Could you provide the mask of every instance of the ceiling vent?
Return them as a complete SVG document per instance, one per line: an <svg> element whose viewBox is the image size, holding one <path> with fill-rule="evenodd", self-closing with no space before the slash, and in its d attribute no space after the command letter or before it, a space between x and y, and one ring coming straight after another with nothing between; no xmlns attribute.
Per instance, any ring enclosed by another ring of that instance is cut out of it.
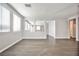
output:
<svg viewBox="0 0 79 59"><path fill-rule="evenodd" d="M31 4L25 4L25 7L31 7Z"/></svg>

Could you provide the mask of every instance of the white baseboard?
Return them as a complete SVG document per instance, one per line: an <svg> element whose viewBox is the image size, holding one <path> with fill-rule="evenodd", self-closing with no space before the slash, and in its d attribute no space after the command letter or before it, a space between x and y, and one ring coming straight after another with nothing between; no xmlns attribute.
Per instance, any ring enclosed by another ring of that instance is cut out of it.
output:
<svg viewBox="0 0 79 59"><path fill-rule="evenodd" d="M55 38L56 37L49 34L46 35L53 37L55 40Z"/></svg>
<svg viewBox="0 0 79 59"><path fill-rule="evenodd" d="M12 46L21 41L23 39L19 39L21 40L18 40L11 44L4 48L5 49L0 50L0 54L1 53Z"/></svg>
<svg viewBox="0 0 79 59"><path fill-rule="evenodd" d="M23 39L46 39L46 37L23 37Z"/></svg>
<svg viewBox="0 0 79 59"><path fill-rule="evenodd" d="M55 37L55 39L69 39L69 37Z"/></svg>
<svg viewBox="0 0 79 59"><path fill-rule="evenodd" d="M79 41L79 39L76 39L76 41Z"/></svg>

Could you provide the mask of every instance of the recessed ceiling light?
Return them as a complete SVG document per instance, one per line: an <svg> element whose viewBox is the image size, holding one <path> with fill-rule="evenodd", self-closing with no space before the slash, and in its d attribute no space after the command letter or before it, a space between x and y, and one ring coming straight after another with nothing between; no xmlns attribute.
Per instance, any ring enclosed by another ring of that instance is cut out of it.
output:
<svg viewBox="0 0 79 59"><path fill-rule="evenodd" d="M26 7L31 7L31 4L25 4Z"/></svg>

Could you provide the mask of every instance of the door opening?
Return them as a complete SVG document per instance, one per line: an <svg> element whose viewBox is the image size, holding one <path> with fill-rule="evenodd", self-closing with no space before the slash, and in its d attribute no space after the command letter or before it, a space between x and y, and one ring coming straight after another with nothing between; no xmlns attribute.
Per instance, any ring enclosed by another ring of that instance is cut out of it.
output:
<svg viewBox="0 0 79 59"><path fill-rule="evenodd" d="M70 39L75 41L76 39L76 19L72 19L70 20L69 21L69 35Z"/></svg>

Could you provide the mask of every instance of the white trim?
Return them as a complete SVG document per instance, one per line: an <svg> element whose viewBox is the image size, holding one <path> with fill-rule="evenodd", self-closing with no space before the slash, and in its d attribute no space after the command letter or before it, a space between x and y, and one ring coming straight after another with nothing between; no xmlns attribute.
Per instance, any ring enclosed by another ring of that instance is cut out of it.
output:
<svg viewBox="0 0 79 59"><path fill-rule="evenodd" d="M76 41L79 41L77 38Z"/></svg>
<svg viewBox="0 0 79 59"><path fill-rule="evenodd" d="M78 32L79 28L78 30L79 24L78 26L79 22L78 17L76 17L76 41L79 41L78 36L79 35Z"/></svg>
<svg viewBox="0 0 79 59"><path fill-rule="evenodd" d="M55 37L55 39L69 39L69 37Z"/></svg>
<svg viewBox="0 0 79 59"><path fill-rule="evenodd" d="M48 34L46 35L53 37L55 40L55 36Z"/></svg>
<svg viewBox="0 0 79 59"><path fill-rule="evenodd" d="M21 39L46 39L46 37L24 37Z"/></svg>
<svg viewBox="0 0 79 59"><path fill-rule="evenodd" d="M18 40L11 44L4 48L5 49L0 50L0 54L1 53L7 49L11 47L22 40L21 38L20 40Z"/></svg>
<svg viewBox="0 0 79 59"><path fill-rule="evenodd" d="M78 15L74 15L76 16L69 17L68 20L71 20L78 17Z"/></svg>

